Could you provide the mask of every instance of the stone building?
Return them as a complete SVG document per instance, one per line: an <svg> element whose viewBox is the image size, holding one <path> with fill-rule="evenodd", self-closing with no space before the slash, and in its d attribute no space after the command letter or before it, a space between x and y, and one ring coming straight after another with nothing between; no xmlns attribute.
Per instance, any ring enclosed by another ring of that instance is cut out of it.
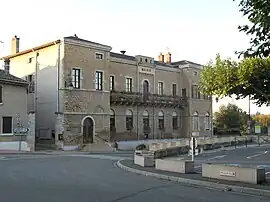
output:
<svg viewBox="0 0 270 202"><path fill-rule="evenodd" d="M20 52L19 47L19 38L15 36L12 42L12 54L1 59L10 59L12 66L11 72L19 77L25 78L32 84L36 82L36 89L32 89L29 93L36 92L37 100L37 126L40 136L50 137L51 132L55 127L56 140L59 134L63 134L65 145L78 145L107 140L126 140L188 137L192 135L203 136L210 136L212 132L212 98L201 94L198 89L198 83L202 66L185 60L172 62L172 55L168 53L159 55L157 61L152 57L139 55L133 56L126 55L125 50L114 54L111 47L79 38L75 35L58 40ZM29 109L33 108L33 97L28 102Z"/></svg>

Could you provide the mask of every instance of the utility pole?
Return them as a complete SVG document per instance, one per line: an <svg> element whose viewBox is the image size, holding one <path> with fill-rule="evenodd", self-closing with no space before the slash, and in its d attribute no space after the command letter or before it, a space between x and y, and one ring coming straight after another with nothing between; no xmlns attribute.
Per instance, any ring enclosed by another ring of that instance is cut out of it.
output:
<svg viewBox="0 0 270 202"><path fill-rule="evenodd" d="M57 70L57 112L61 111L60 110L60 96L59 92L60 86L60 61L61 63L60 55L61 51L60 53L61 49L60 50L61 45L61 40L58 45L58 55Z"/></svg>

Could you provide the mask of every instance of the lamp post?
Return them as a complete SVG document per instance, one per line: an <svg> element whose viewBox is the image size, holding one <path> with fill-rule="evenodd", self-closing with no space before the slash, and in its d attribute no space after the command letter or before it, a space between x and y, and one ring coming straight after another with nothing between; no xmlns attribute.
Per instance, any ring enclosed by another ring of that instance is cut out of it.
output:
<svg viewBox="0 0 270 202"><path fill-rule="evenodd" d="M250 96L249 94L248 101L248 108L249 112L247 126L248 127L247 130L247 134L250 135L251 133L251 118L250 109L251 111L250 107L251 109L250 103L251 105L250 100Z"/></svg>

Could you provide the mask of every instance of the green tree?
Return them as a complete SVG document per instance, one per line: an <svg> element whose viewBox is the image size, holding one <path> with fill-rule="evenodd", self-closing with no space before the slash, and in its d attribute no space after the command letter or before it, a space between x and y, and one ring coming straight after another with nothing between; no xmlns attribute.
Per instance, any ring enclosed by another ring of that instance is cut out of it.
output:
<svg viewBox="0 0 270 202"><path fill-rule="evenodd" d="M200 75L200 89L202 93L209 95L214 95L218 98L223 98L221 97L236 95L238 99L244 98L250 96L250 99L254 101L254 103L260 106L264 104L270 105L270 58L246 58L238 62L234 61L230 59L221 59L220 55L217 55L215 62L212 61L203 68Z"/></svg>
<svg viewBox="0 0 270 202"><path fill-rule="evenodd" d="M223 133L229 133L234 132L239 133L239 132L243 133L241 134L246 133L247 127L248 115L240 108L236 105L232 104L228 104L227 106L224 105L220 106L219 111L214 113L214 125L217 129L219 131L223 131Z"/></svg>
<svg viewBox="0 0 270 202"><path fill-rule="evenodd" d="M250 36L250 46L247 50L239 52L239 56L244 55L244 57L252 57L256 56L261 57L269 57L270 53L270 0L240 0L239 6L239 10L250 22L246 25L239 26L238 28L240 32L244 32L246 35Z"/></svg>

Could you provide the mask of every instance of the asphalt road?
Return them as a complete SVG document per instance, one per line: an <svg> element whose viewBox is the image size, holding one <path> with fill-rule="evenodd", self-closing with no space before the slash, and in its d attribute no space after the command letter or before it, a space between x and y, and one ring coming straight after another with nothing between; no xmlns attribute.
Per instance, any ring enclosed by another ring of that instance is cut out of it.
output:
<svg viewBox="0 0 270 202"><path fill-rule="evenodd" d="M217 151L211 151L195 156L195 165L198 172L202 171L201 170L201 164L204 163L220 163L238 165L247 165L264 167L266 171L266 174L267 178L270 178L270 147L268 144L267 146L263 146L259 147L250 146L246 148L244 147L235 149L233 148ZM192 157L187 157L187 155L183 156L177 157L171 157L174 158L185 159L189 159Z"/></svg>
<svg viewBox="0 0 270 202"><path fill-rule="evenodd" d="M16 156L2 157L0 160L0 201L7 202L102 202L135 202L139 201L146 202L182 202L196 201L205 202L226 202L230 201L235 202L269 202L269 198L253 197L245 195L240 195L229 192L221 192L213 190L191 187L157 179L138 175L124 171L114 166L117 158L121 159L124 155L119 155L113 154L109 156L102 155L86 156L77 155L73 156Z"/></svg>

